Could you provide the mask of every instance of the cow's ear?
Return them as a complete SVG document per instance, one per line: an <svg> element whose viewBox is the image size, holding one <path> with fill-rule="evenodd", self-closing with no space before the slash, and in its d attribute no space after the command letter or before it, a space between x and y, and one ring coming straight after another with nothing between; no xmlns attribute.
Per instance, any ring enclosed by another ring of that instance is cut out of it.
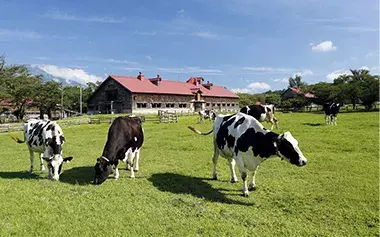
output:
<svg viewBox="0 0 380 237"><path fill-rule="evenodd" d="M45 161L49 161L53 158L51 157L42 157L42 159L44 159Z"/></svg>
<svg viewBox="0 0 380 237"><path fill-rule="evenodd" d="M63 161L65 163L71 162L70 161L74 158L71 156L64 158Z"/></svg>

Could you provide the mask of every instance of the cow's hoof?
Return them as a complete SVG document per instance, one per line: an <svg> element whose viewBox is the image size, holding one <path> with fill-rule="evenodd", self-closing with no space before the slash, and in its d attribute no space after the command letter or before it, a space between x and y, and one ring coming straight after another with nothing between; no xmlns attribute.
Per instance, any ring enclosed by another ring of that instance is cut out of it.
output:
<svg viewBox="0 0 380 237"><path fill-rule="evenodd" d="M233 178L229 181L232 183L237 183L238 181L238 179L233 179Z"/></svg>
<svg viewBox="0 0 380 237"><path fill-rule="evenodd" d="M246 197L250 196L249 195L248 192L246 193L242 193L241 196Z"/></svg>
<svg viewBox="0 0 380 237"><path fill-rule="evenodd" d="M114 176L114 178L116 181L119 177L120 176Z"/></svg>
<svg viewBox="0 0 380 237"><path fill-rule="evenodd" d="M251 186L247 189L250 191L255 191L257 189L256 186Z"/></svg>
<svg viewBox="0 0 380 237"><path fill-rule="evenodd" d="M131 179L135 179L135 176L130 176Z"/></svg>
<svg viewBox="0 0 380 237"><path fill-rule="evenodd" d="M138 172L138 169L134 169L134 172Z"/></svg>
<svg viewBox="0 0 380 237"><path fill-rule="evenodd" d="M30 169L29 172L29 174L32 174L33 173L33 169Z"/></svg>
<svg viewBox="0 0 380 237"><path fill-rule="evenodd" d="M130 170L130 168L128 167L126 167L125 170Z"/></svg>

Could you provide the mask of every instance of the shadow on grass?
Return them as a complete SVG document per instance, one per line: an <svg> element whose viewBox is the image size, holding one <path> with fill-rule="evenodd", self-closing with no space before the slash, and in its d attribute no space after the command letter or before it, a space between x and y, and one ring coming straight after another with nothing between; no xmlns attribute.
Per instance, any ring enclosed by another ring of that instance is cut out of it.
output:
<svg viewBox="0 0 380 237"><path fill-rule="evenodd" d="M60 181L63 182L75 185L87 185L92 184L92 183L94 176L94 167L92 166L83 166L81 167L75 167L71 169L67 170L64 170L60 175Z"/></svg>
<svg viewBox="0 0 380 237"><path fill-rule="evenodd" d="M321 126L325 124L319 123L304 123L306 122L302 123L303 125L314 126L312 127L317 126Z"/></svg>
<svg viewBox="0 0 380 237"><path fill-rule="evenodd" d="M190 194L193 196L200 198L204 198L209 201L216 202L231 204L236 204L248 206L252 206L254 204L240 201L234 200L228 198L222 193L217 189L213 188L211 185L204 181L205 179L194 177L186 176L178 174L172 173L159 173L157 174L153 174L148 180L156 187L161 191L174 193L177 194Z"/></svg>
<svg viewBox="0 0 380 237"><path fill-rule="evenodd" d="M8 172L0 172L0 178L7 179L40 179L40 176L36 174L32 173L31 175L29 172L25 171L10 171Z"/></svg>

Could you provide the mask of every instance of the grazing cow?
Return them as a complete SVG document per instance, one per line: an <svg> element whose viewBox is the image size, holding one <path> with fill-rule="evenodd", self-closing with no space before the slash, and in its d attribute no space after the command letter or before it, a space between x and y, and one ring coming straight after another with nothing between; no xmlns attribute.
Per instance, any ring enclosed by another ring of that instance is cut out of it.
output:
<svg viewBox="0 0 380 237"><path fill-rule="evenodd" d="M330 124L337 125L336 120L337 122L337 115L339 111L340 107L340 105L339 103L329 102L331 103L326 103L323 105L323 109L324 111L326 124Z"/></svg>
<svg viewBox="0 0 380 237"><path fill-rule="evenodd" d="M202 123L203 123L205 119L207 119L214 120L216 116L216 113L212 110L202 110L200 111L199 112L199 122Z"/></svg>
<svg viewBox="0 0 380 237"><path fill-rule="evenodd" d="M243 182L243 195L248 196L248 191L256 189L255 178L255 172L260 163L272 156L277 156L288 161L292 164L299 166L304 166L308 162L298 146L298 142L289 131L282 134L277 134L264 128L262 124L253 117L242 113L238 113L231 115L218 115L214 122L213 129L207 133L203 133L194 128L189 126L188 128L201 135L207 135L213 132L214 153L212 158L213 162L213 178L217 180L217 173L216 168L219 155L228 159L231 173L231 182L237 182L237 179L234 168L236 162L237 163ZM247 189L247 175L246 168L250 171L252 176L249 185Z"/></svg>
<svg viewBox="0 0 380 237"><path fill-rule="evenodd" d="M274 105L266 105L256 104L254 105L246 106L241 109L240 112L247 114L253 117L259 121L262 122L262 121L266 121L272 124L271 129L272 130L275 123L277 129L278 127L278 121L276 117L274 116L275 112L275 108Z"/></svg>
<svg viewBox="0 0 380 237"><path fill-rule="evenodd" d="M98 185L104 182L112 171L112 165L115 170L115 174L114 178L118 179L119 175L118 166L120 160L127 161L127 168L130 167L131 174L130 177L134 179L134 171L137 171L138 167L139 152L144 140L144 133L141 124L141 120L136 117L117 117L113 122L108 131L108 136L107 141L103 150L102 156L98 158L94 168L95 172L94 184ZM136 161L136 165L134 168L134 157L137 156ZM127 158L131 156L131 159Z"/></svg>
<svg viewBox="0 0 380 237"><path fill-rule="evenodd" d="M56 122L48 120L33 119L24 124L24 141L23 141L16 137L12 137L16 142L21 143L26 142L29 150L31 164L29 173L32 173L34 169L34 152L39 153L40 161L40 170L44 172L45 168L43 162L44 159L47 162L48 168L48 178L55 180L59 180L59 174L61 173L62 165L63 163L71 161L73 157L69 157L63 158L62 151L63 145L65 141L65 138L61 128Z"/></svg>

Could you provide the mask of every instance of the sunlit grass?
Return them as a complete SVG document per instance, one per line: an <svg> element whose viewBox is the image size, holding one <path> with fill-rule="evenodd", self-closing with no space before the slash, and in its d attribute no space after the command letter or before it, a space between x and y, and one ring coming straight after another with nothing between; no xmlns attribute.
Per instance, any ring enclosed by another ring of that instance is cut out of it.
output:
<svg viewBox="0 0 380 237"><path fill-rule="evenodd" d="M261 165L256 176L257 189L247 198L241 196L241 182L233 184L229 182L230 177L226 161L221 158L219 165L219 181L212 181L212 136L198 136L186 128L189 124L208 132L212 125L208 120L205 124L199 124L196 116L180 117L179 123L170 124L144 123L145 142L141 151L140 170L133 181L129 177L129 172L121 170L119 180L110 179L100 186L92 186L93 169L96 159L102 152L110 125L106 123L98 124L63 126L66 139L64 154L74 156L73 161L65 165L59 183L47 180L47 174L37 171L32 176L25 172L29 169L29 155L25 144L16 144L9 135L23 136L21 132L0 134L0 236L212 236L373 236L379 233L379 159L378 112L366 113L341 113L338 117L338 126L325 126L322 114L293 113L289 114L276 113L281 127L274 132L291 131L309 162L306 167L299 168L274 157Z"/></svg>

